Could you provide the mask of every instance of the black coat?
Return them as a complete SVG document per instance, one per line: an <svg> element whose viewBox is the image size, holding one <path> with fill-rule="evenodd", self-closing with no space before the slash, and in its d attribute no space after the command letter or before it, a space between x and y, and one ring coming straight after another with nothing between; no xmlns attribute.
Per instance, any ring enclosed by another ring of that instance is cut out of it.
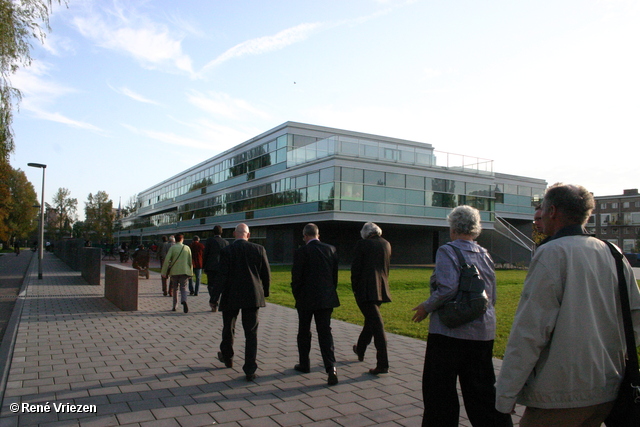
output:
<svg viewBox="0 0 640 427"><path fill-rule="evenodd" d="M356 300L360 302L375 302L379 303L391 301L388 280L391 251L391 246L388 241L379 236L374 236L366 239L362 239L358 241L354 250L354 257L351 268L351 277L352 287Z"/></svg>
<svg viewBox="0 0 640 427"><path fill-rule="evenodd" d="M269 297L270 279L270 267L264 247L242 239L238 239L221 250L220 257L220 264L218 273L214 279L214 285L219 286L222 292L220 304L220 311L248 308L265 307L265 297Z"/></svg>
<svg viewBox="0 0 640 427"><path fill-rule="evenodd" d="M338 271L338 257L335 247L317 240L313 240L304 246L296 250L292 269L292 290L296 303L296 308L307 311L314 311L320 309L334 308L340 305L337 293Z"/></svg>
<svg viewBox="0 0 640 427"><path fill-rule="evenodd" d="M210 271L215 271L218 269L220 257L220 253L223 248L228 246L229 242L224 239L220 236L214 236L207 239L205 243L205 247L203 257L203 268L205 272Z"/></svg>

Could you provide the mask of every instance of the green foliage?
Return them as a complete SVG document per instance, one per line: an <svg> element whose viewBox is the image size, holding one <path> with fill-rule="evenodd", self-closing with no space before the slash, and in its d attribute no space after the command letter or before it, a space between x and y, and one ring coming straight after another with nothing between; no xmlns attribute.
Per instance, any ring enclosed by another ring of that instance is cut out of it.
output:
<svg viewBox="0 0 640 427"><path fill-rule="evenodd" d="M51 238L55 240L67 237L71 234L72 228L76 218L77 206L77 199L70 197L71 193L69 189L65 188L59 188L52 198L54 214L52 215L47 215L47 228Z"/></svg>
<svg viewBox="0 0 640 427"><path fill-rule="evenodd" d="M9 186L11 197L10 211L7 220L7 225L13 238L25 238L36 228L38 210L33 208L37 201L37 196L34 187L28 180L24 172L20 169L14 170L12 169L10 173Z"/></svg>
<svg viewBox="0 0 640 427"><path fill-rule="evenodd" d="M85 221L84 225L85 239L101 242L111 241L113 232L113 222L115 219L115 214L113 208L113 202L109 199L109 195L103 191L98 191L94 196L91 192L88 197L85 203Z"/></svg>
<svg viewBox="0 0 640 427"><path fill-rule="evenodd" d="M30 48L30 41L33 36L42 41L45 36L45 31L49 29L49 17L52 0L0 0L0 158L7 159L14 147L14 141L12 129L13 109L14 99L17 103L21 98L20 90L12 87L9 78L22 66L27 66L31 65Z"/></svg>
<svg viewBox="0 0 640 427"><path fill-rule="evenodd" d="M35 228L35 222L37 219L37 211L32 206L37 203L36 194L32 184L28 181L24 172L19 169L15 170L11 167L9 163L0 158L0 240L9 241L14 238L23 238L28 237L29 233Z"/></svg>

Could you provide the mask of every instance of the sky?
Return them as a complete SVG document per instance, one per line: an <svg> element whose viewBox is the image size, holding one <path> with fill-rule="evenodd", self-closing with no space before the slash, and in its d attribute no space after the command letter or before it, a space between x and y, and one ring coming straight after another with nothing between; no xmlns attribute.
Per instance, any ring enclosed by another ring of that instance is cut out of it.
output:
<svg viewBox="0 0 640 427"><path fill-rule="evenodd" d="M494 160L493 171L585 186L597 196L621 194L624 189L640 188L638 173L640 125L640 2L633 0L324 0L320 1L292 0L68 0L68 6L54 6L50 21L51 30L44 43L34 39L31 66L20 70L10 81L24 94L13 122L16 148L10 159L13 168L24 170L41 198L42 170L26 166L30 162L47 164L45 201L50 203L58 188L68 188L77 200L80 218L89 193L107 192L116 207L138 193L236 145L288 121L293 121L429 143L437 150Z"/></svg>

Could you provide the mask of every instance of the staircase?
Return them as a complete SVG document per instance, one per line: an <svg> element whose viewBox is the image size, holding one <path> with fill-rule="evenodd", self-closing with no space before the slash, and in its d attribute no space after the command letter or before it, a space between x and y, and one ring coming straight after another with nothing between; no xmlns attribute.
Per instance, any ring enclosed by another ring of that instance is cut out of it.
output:
<svg viewBox="0 0 640 427"><path fill-rule="evenodd" d="M535 250L535 243L526 235L516 228L503 218L496 215L493 230L484 230L477 240L484 247L489 251L496 264L508 267L524 267L528 266Z"/></svg>

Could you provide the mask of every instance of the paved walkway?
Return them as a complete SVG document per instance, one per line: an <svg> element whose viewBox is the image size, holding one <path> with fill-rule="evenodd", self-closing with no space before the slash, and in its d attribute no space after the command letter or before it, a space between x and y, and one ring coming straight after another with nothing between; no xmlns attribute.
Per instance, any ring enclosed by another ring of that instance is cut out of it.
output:
<svg viewBox="0 0 640 427"><path fill-rule="evenodd" d="M258 377L255 382L247 382L242 371L244 340L241 328L237 331L235 367L227 370L216 358L222 326L221 314L209 312L207 293L188 298L190 313L171 312L171 299L162 296L159 275L154 272L149 280L140 278L139 312L122 312L105 299L103 286L90 286L53 255L46 254L43 265L44 279L37 280L37 262L35 256L26 277L19 321L0 416L0 426L203 426L207 425L228 426L420 426L422 412L421 377L425 342L388 333L392 373L375 377L365 372L375 363L370 350L364 362L358 362L351 348L361 330L358 326L334 320L332 324L338 363L339 385L328 387L316 339L312 346L312 372L298 375L292 368L297 361L296 337L298 316L294 310L271 304L260 310ZM462 407L461 426L470 426ZM73 408L81 408L83 413L69 412ZM18 412L10 411L13 404L18 404Z"/></svg>

